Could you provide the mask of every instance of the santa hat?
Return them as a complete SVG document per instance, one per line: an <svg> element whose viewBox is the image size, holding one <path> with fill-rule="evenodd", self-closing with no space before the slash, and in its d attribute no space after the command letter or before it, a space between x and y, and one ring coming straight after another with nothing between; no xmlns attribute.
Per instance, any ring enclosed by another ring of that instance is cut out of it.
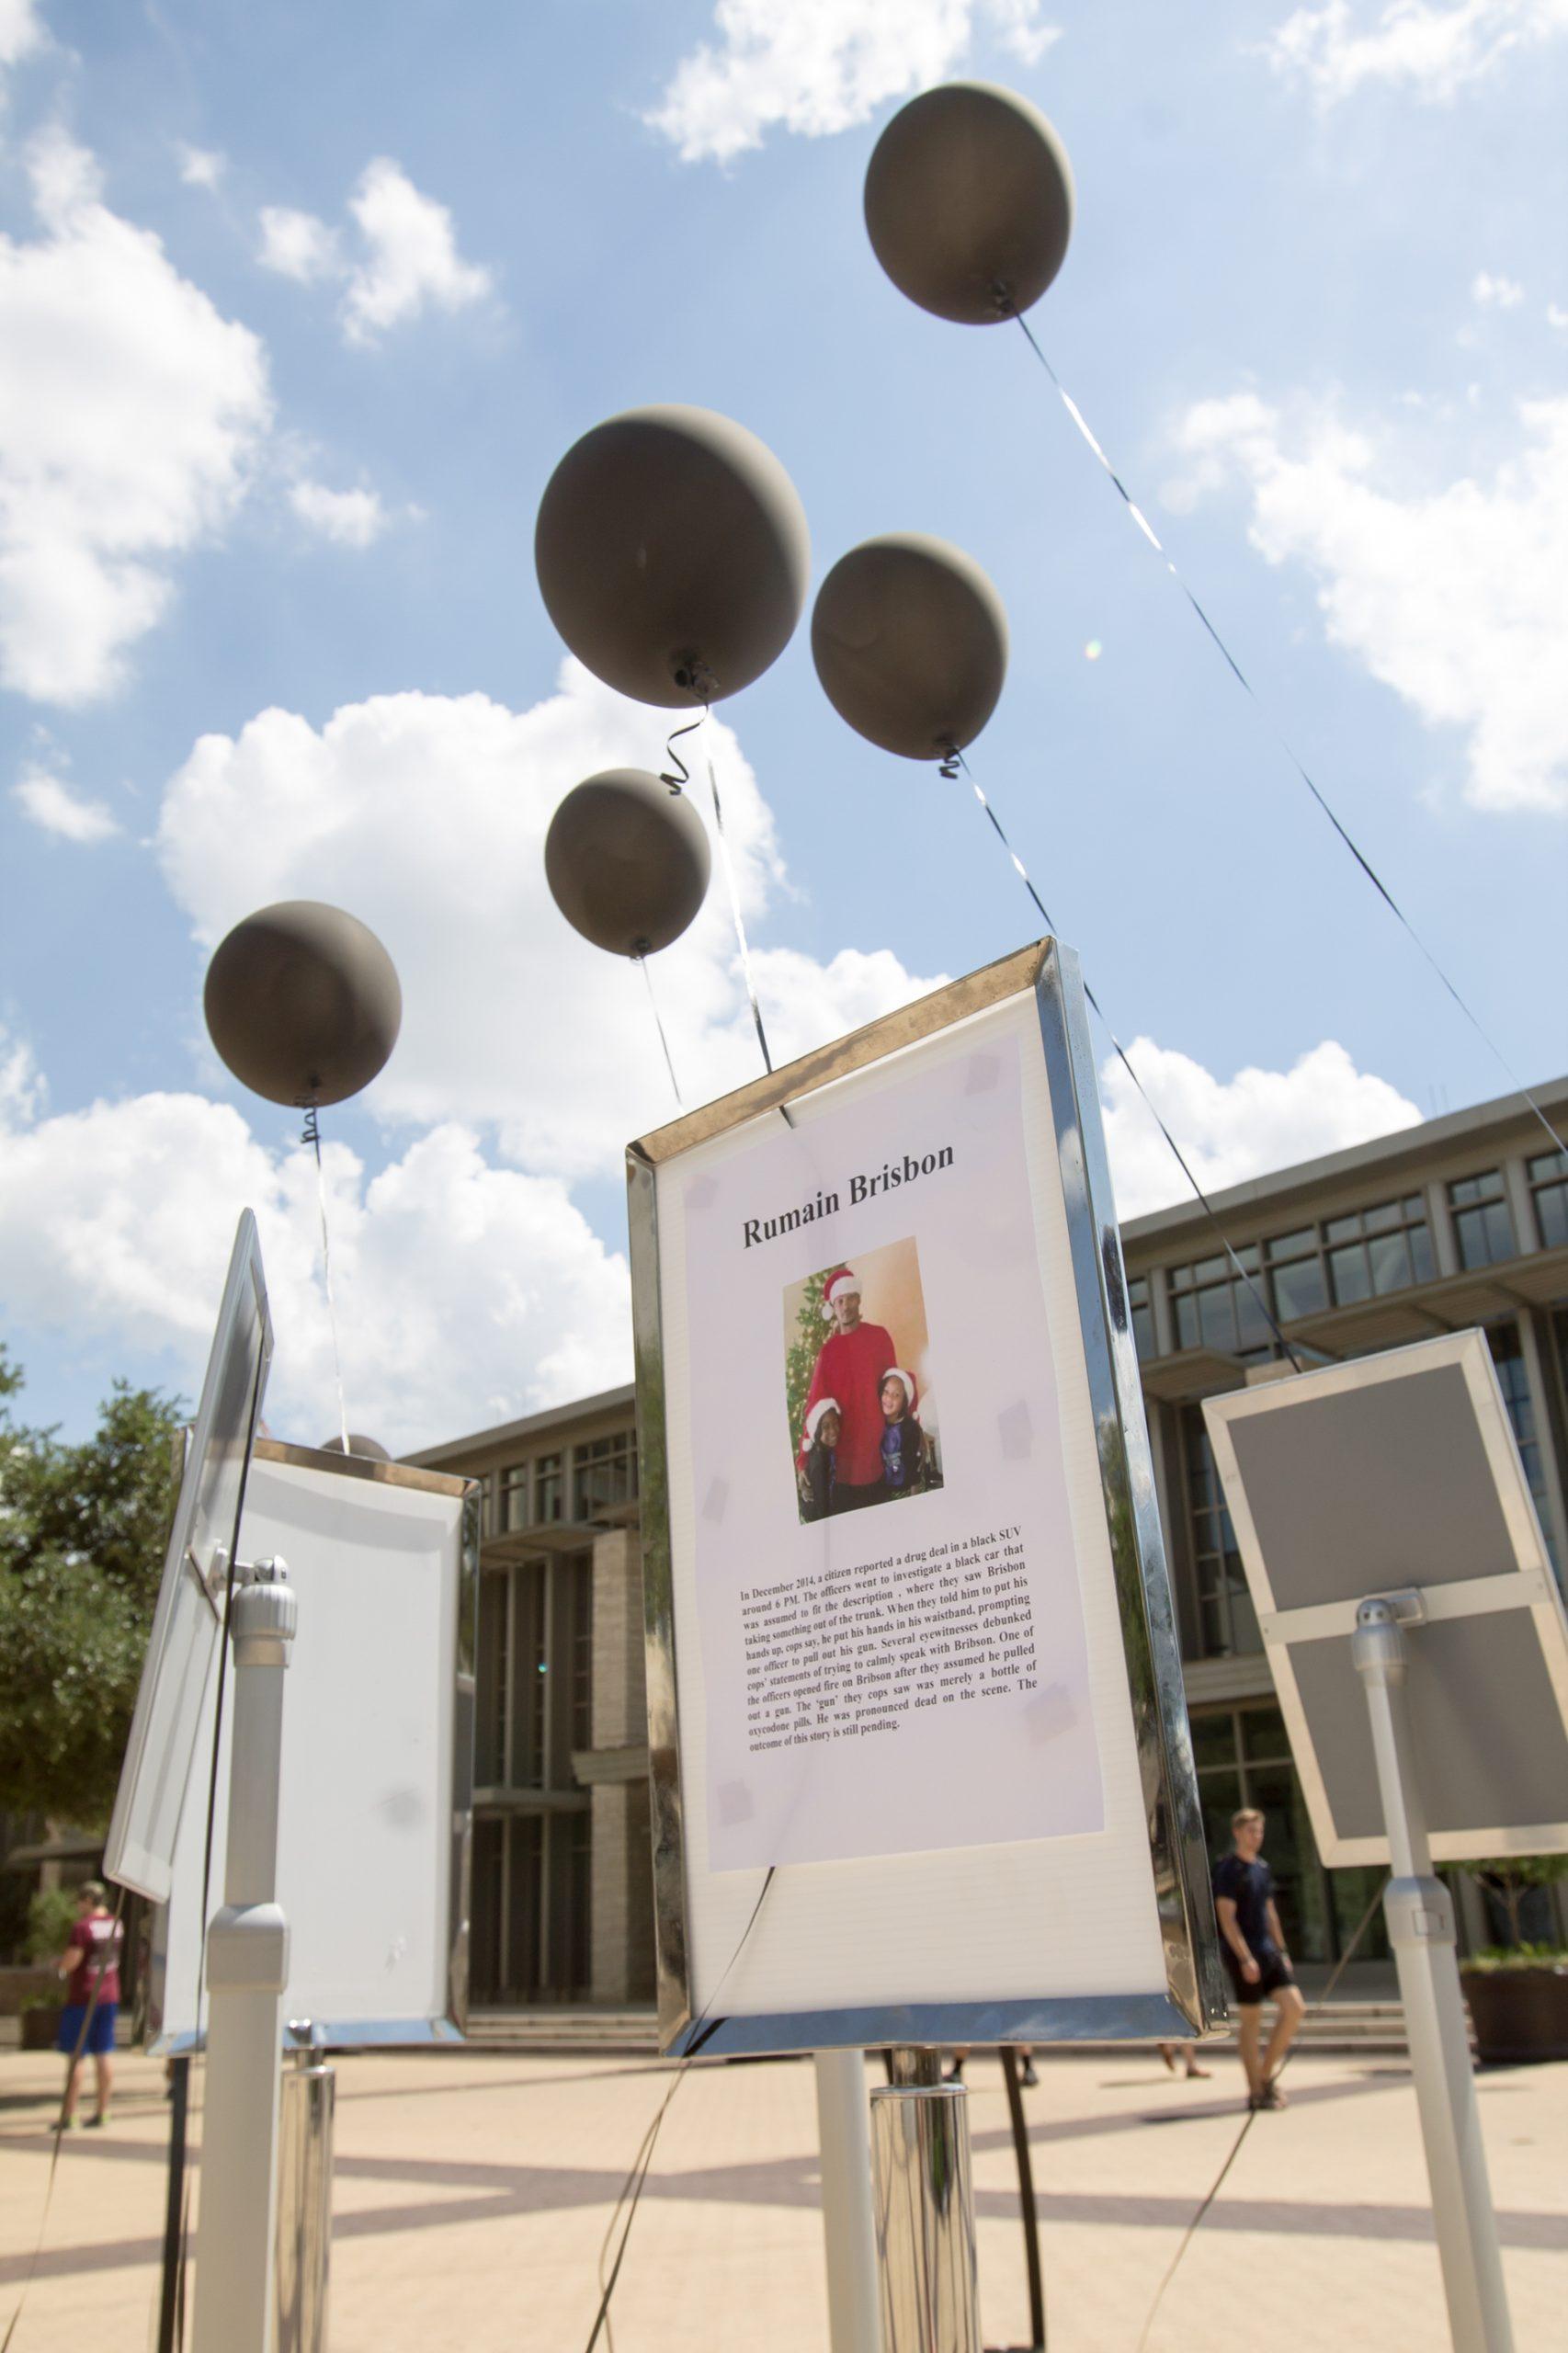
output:
<svg viewBox="0 0 1568 2353"><path fill-rule="evenodd" d="M807 1439L814 1443L821 1421L827 1413L842 1414L837 1400L832 1397L823 1397L806 1413L804 1425Z"/></svg>
<svg viewBox="0 0 1568 2353"><path fill-rule="evenodd" d="M861 1288L859 1279L847 1267L840 1267L828 1279L824 1288L822 1311L824 1320L831 1321L833 1303L835 1300L852 1294L859 1295Z"/></svg>
<svg viewBox="0 0 1568 2353"><path fill-rule="evenodd" d="M891 1367L881 1376L880 1388L891 1380L895 1380L902 1383L905 1393L906 1409L912 1416L917 1414L917 1391L913 1376L902 1368Z"/></svg>

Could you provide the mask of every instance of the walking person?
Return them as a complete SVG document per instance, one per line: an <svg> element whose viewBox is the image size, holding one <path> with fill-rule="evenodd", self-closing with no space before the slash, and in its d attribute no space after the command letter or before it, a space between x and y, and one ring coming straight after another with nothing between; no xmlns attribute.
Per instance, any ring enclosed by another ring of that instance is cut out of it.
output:
<svg viewBox="0 0 1568 2353"><path fill-rule="evenodd" d="M1304 2015L1304 2002L1294 1978L1273 1895L1273 1876L1261 1857L1266 1818L1257 1809L1239 1810L1232 1818L1233 1849L1214 1869L1213 1887L1223 1956L1238 2011L1238 2040L1253 2110L1282 2109L1287 2103L1277 2078ZM1276 2005L1276 2023L1266 2050L1261 2048L1262 2003L1271 1997Z"/></svg>
<svg viewBox="0 0 1568 2353"><path fill-rule="evenodd" d="M116 2023L120 1992L119 1972L123 1939L122 1925L108 1910L102 1883L89 1880L78 1891L79 1910L66 1949L56 1967L68 1982L56 2047L69 2061L62 2111L64 2129L74 2130L82 2056L90 2054L94 2060L97 2100L89 2128L102 2127L108 2120L112 2089Z"/></svg>

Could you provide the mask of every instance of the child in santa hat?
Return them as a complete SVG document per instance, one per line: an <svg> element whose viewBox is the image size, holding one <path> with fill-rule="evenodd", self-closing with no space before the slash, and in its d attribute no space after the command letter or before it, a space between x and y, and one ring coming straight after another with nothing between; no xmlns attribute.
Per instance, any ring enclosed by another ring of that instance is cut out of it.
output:
<svg viewBox="0 0 1568 2353"><path fill-rule="evenodd" d="M828 1396L818 1400L805 1415L801 1490L803 1518L814 1522L826 1517L832 1512L835 1472L835 1455L841 1435L841 1413L836 1400Z"/></svg>
<svg viewBox="0 0 1568 2353"><path fill-rule="evenodd" d="M891 1496L913 1494L919 1486L923 1460L923 1441L916 1416L917 1392L913 1375L899 1367L892 1367L882 1374L880 1392L883 1427L881 1447L883 1483Z"/></svg>

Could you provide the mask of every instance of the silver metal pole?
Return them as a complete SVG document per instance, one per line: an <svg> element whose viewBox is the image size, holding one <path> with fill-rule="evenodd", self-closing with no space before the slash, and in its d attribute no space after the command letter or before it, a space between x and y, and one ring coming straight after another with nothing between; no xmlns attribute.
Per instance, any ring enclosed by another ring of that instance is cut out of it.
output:
<svg viewBox="0 0 1568 2353"><path fill-rule="evenodd" d="M976 2248L965 2089L961 2085L893 2085L870 2094L871 2133L884 2353L981 2353Z"/></svg>
<svg viewBox="0 0 1568 2353"><path fill-rule="evenodd" d="M282 2000L288 1974L289 1928L276 1898L278 1790L285 1671L297 1623L297 1602L280 1561L263 1563L233 1595L234 1697L224 1903L208 1929L209 2029L193 2320L193 2353L272 2353L278 2122Z"/></svg>
<svg viewBox="0 0 1568 2353"><path fill-rule="evenodd" d="M1455 2353L1512 2353L1513 2339L1471 2062L1458 1969L1453 1909L1448 1891L1434 1875L1426 1815L1415 1760L1406 1683L1410 1650L1401 1620L1401 1597L1378 1597L1360 1604L1351 1646L1354 1665L1366 1690L1384 1818L1394 1874L1384 1895L1385 1916L1398 1971L1432 2197L1434 2218Z"/></svg>
<svg viewBox="0 0 1568 2353"><path fill-rule="evenodd" d="M882 2353L875 2216L872 2195L869 2112L862 2050L817 2051L814 2059L821 2158L822 2206L827 2279L830 2353Z"/></svg>
<svg viewBox="0 0 1568 2353"><path fill-rule="evenodd" d="M327 2338L335 2071L307 2045L297 2051L283 2071L279 2137L279 2167L277 2258L278 2353L325 2353Z"/></svg>

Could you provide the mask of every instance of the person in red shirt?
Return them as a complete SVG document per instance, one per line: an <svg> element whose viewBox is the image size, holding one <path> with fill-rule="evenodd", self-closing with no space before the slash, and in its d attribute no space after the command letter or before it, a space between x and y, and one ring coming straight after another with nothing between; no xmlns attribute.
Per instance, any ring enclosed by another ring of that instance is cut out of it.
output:
<svg viewBox="0 0 1568 2353"><path fill-rule="evenodd" d="M899 1359L892 1336L882 1326L862 1322L859 1281L853 1270L842 1266L831 1276L824 1289L824 1310L835 1325L819 1351L804 1406L807 1417L821 1397L836 1399L841 1418L832 1508L836 1513L884 1501L890 1491L883 1482L881 1443L885 1426L880 1395L883 1376ZM800 1460L803 1467L806 1449L802 1444Z"/></svg>
<svg viewBox="0 0 1568 2353"><path fill-rule="evenodd" d="M119 1965L124 1938L121 1924L108 1909L102 1884L87 1881L79 1891L79 1913L65 1950L57 1966L59 1974L69 1981L56 2046L69 2061L62 2115L65 2129L74 2129L81 2060L84 2051L94 2058L97 2108L89 2126L101 2127L108 2120L113 2076L112 2062L119 1993Z"/></svg>

